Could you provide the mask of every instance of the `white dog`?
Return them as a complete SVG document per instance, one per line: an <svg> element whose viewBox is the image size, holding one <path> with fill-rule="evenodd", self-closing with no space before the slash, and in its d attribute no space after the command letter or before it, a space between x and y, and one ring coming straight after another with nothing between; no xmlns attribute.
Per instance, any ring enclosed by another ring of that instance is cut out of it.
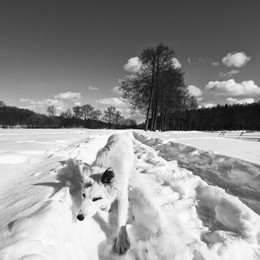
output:
<svg viewBox="0 0 260 260"><path fill-rule="evenodd" d="M109 211L112 203L116 200L118 201L118 232L114 247L114 251L119 254L124 254L129 249L130 245L129 239L126 230L126 225L128 209L128 183L130 175L133 170L134 154L132 141L128 135L124 134L115 134L110 136L105 147L98 152L96 159L91 168L82 169L82 173L91 171L91 174L86 178L84 180L82 191L82 203L77 219L81 221L86 217L92 217L99 209Z"/></svg>

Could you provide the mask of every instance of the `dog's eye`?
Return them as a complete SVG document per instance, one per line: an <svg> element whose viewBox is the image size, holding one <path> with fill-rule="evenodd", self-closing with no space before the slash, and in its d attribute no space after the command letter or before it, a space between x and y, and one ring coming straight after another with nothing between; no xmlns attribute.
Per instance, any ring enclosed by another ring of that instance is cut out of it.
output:
<svg viewBox="0 0 260 260"><path fill-rule="evenodd" d="M87 197L86 196L85 193L82 194L83 198Z"/></svg>
<svg viewBox="0 0 260 260"><path fill-rule="evenodd" d="M98 200L101 200L103 198L101 197L96 197L91 200L94 202Z"/></svg>

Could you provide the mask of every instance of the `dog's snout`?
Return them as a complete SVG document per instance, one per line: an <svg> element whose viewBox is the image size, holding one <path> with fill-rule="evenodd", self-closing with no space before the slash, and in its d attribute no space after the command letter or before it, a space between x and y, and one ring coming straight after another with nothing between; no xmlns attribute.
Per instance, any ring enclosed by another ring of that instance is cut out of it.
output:
<svg viewBox="0 0 260 260"><path fill-rule="evenodd" d="M84 219L84 215L82 214L78 214L77 217L78 220L83 221Z"/></svg>

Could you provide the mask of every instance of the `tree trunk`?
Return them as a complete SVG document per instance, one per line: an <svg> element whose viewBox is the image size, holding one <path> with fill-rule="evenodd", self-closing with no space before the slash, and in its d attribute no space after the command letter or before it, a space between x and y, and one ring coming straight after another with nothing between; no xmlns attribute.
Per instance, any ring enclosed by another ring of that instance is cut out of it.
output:
<svg viewBox="0 0 260 260"><path fill-rule="evenodd" d="M157 102L153 102L152 108L151 123L150 130L153 131L155 122L155 103Z"/></svg>
<svg viewBox="0 0 260 260"><path fill-rule="evenodd" d="M161 130L165 131L168 130L167 121L167 115L170 113L167 112L167 108L165 108L165 110L163 120L163 129Z"/></svg>
<svg viewBox="0 0 260 260"><path fill-rule="evenodd" d="M153 87L151 87L151 91L150 96L149 103L146 116L145 131L149 130L148 129L149 123L149 116L152 102L153 96Z"/></svg>
<svg viewBox="0 0 260 260"><path fill-rule="evenodd" d="M152 120L152 131L156 131L157 124L158 110L159 93L159 78L161 70L160 69L160 58L158 55L156 62L156 71L155 75L156 79L155 90L155 97L154 112Z"/></svg>
<svg viewBox="0 0 260 260"><path fill-rule="evenodd" d="M154 110L153 120L152 127L152 131L156 131L157 126L158 110L158 93L156 93L155 101Z"/></svg>
<svg viewBox="0 0 260 260"><path fill-rule="evenodd" d="M153 57L152 68L152 74L151 87L150 96L149 103L146 116L145 131L147 131L149 126L149 116L152 104L154 92L154 85L155 69L155 57Z"/></svg>

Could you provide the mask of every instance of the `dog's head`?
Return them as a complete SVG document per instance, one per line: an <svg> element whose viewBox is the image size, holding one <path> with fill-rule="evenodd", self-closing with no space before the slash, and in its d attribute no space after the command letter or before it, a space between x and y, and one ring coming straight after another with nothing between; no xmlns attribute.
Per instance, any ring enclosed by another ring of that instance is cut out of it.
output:
<svg viewBox="0 0 260 260"><path fill-rule="evenodd" d="M102 174L92 174L84 181L82 189L82 202L80 210L77 219L81 221L86 217L92 217L99 209L104 210L108 212L113 201L116 195L116 191L113 184L115 176L113 170L109 168Z"/></svg>

